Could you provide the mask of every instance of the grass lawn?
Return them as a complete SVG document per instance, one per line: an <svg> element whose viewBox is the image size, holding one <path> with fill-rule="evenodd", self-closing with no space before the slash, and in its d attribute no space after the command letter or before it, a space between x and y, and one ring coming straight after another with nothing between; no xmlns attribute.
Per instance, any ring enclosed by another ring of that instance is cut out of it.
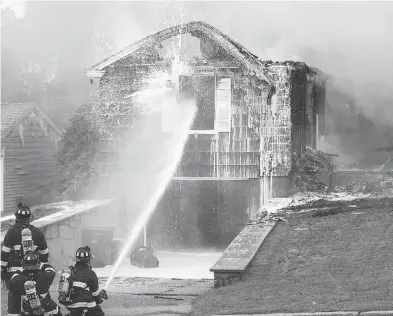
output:
<svg viewBox="0 0 393 316"><path fill-rule="evenodd" d="M363 200L347 202L330 202L328 210L325 203L312 206L320 209L304 213L296 213L286 216L287 222L281 222L267 239L253 260L241 283L218 289L210 290L198 298L194 306L193 315L200 316L219 314L252 313L295 312L383 310L393 310L393 199L385 199L378 200Z"/></svg>

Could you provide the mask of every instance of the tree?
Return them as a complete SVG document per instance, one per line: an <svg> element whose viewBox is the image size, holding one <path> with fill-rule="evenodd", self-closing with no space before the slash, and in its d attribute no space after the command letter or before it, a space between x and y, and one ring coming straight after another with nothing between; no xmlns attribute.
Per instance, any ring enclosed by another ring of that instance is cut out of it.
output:
<svg viewBox="0 0 393 316"><path fill-rule="evenodd" d="M93 161L94 162L98 153L98 143L102 129L102 118L96 108L95 102L80 106L76 114L70 121L70 125L66 130L60 143L59 149L55 155L57 162L57 170L59 174L57 181L63 188L63 194L71 195L72 197L79 198L81 194L81 189L88 185L94 177L95 173Z"/></svg>
<svg viewBox="0 0 393 316"><path fill-rule="evenodd" d="M99 142L104 138L116 139L119 134L129 129L139 112L131 103L103 104L99 104L96 100L92 100L90 103L83 105L78 109L76 115L70 119L70 125L66 130L60 143L60 146L55 155L57 162L57 170L59 175L57 181L63 188L63 196L68 196L77 199L85 197L87 192L94 193L100 183L97 167L97 159L100 153ZM111 145L115 148L117 142L113 141Z"/></svg>

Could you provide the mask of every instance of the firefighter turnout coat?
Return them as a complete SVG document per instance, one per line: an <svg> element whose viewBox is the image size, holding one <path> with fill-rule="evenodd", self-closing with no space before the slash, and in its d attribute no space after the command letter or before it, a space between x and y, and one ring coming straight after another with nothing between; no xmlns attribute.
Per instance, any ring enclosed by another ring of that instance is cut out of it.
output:
<svg viewBox="0 0 393 316"><path fill-rule="evenodd" d="M22 302L26 299L25 284L26 281L32 281L35 283L36 291L40 298L42 309L43 307L44 312L43 316L61 316L60 310L58 306L51 298L49 291L51 285L54 279L56 274L54 269L51 265L47 264L43 264L41 268L35 273L30 275L26 275L23 271L18 271L14 273L11 277L10 284L10 289L16 294L22 296ZM22 303L22 315L24 314L29 315L28 306L30 305Z"/></svg>
<svg viewBox="0 0 393 316"><path fill-rule="evenodd" d="M94 308L103 301L100 295L98 279L96 273L91 269L87 263L76 262L75 267L72 278L72 298L71 296L72 304L70 305L66 305L67 309L82 308Z"/></svg>
<svg viewBox="0 0 393 316"><path fill-rule="evenodd" d="M49 254L47 243L43 234L38 228L32 225L28 224L15 223L13 226L11 226L5 235L1 252L1 266L4 271L6 267L8 272L14 272L22 269L21 264L24 255L23 251L22 242L22 231L25 227L30 229L32 238L34 251L37 251L41 263L47 263Z"/></svg>

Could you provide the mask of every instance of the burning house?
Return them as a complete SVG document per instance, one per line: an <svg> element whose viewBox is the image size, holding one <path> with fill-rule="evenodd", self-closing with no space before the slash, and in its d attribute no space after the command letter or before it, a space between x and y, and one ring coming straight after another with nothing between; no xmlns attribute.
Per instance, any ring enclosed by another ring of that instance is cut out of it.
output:
<svg viewBox="0 0 393 316"><path fill-rule="evenodd" d="M88 69L87 74L98 86L100 106L109 106L114 103L124 103L127 96L141 89L143 79L157 69L169 69L174 58L168 53L175 38L182 37L182 47L187 53L180 52L180 58L193 70L180 76L180 93L190 94L195 97L198 109L181 162L175 175L151 221L154 227L149 234L150 239L173 245L175 240L180 245L201 245L226 246L253 216L267 198L286 196L292 187L291 178L293 152L300 154L303 146L318 147L325 130L325 86L327 77L318 70L299 62L279 62L263 61L232 39L215 28L203 22L190 22L160 31L133 44ZM156 128L160 128L163 133L170 133L164 112L156 117ZM103 144L114 140L103 140Z"/></svg>

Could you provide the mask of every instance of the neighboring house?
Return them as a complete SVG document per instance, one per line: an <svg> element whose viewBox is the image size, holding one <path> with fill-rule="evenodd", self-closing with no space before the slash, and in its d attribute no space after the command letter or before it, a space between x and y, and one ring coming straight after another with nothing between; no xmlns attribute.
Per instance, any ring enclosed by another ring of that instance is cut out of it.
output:
<svg viewBox="0 0 393 316"><path fill-rule="evenodd" d="M53 156L57 148L58 141L61 139L62 132L56 125L48 115L46 115L38 105L34 103L10 103L8 104L1 104L1 189L2 196L1 203L1 209L3 213L12 212L15 208L17 203L21 201L35 205L41 204L50 201L53 187L47 187L56 179L55 166L55 160Z"/></svg>
<svg viewBox="0 0 393 316"><path fill-rule="evenodd" d="M199 239L199 243L217 245L217 240L224 240L224 244L231 240L256 212L267 198L287 195L291 188L292 152L300 154L303 146L318 147L319 140L325 131L325 83L328 77L318 70L299 62L280 62L262 61L238 43L213 27L203 22L191 22L169 28L140 40L88 69L86 74L91 78L97 78L100 103L104 106L115 104L126 104L126 97L142 88L142 79L157 69L171 69L172 60L170 53L174 38L181 34L183 47L192 47L193 52L184 53L181 58L193 70L180 76L181 87L179 93L193 94L197 101L198 111L186 146L184 155L175 177L157 209L152 221L157 235L165 243L163 234L157 226L166 225L166 231L180 229L172 239L192 243ZM163 112L155 126L161 126L162 132L171 132L165 129L165 116ZM187 217L187 228L196 227L188 230L177 221L178 217ZM193 40L198 45L191 45ZM110 143L116 140L105 140Z"/></svg>

